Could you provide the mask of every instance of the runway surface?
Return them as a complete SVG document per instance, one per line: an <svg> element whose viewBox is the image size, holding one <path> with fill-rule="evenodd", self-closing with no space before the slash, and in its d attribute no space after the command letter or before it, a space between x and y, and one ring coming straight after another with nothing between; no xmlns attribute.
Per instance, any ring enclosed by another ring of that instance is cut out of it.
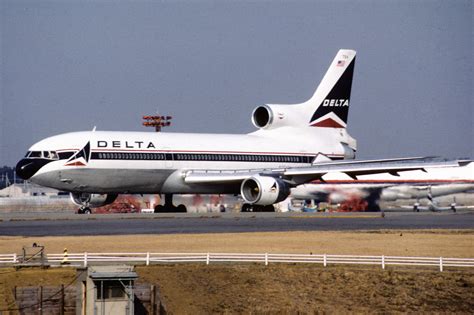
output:
<svg viewBox="0 0 474 315"><path fill-rule="evenodd" d="M210 233L261 232L270 231L274 232L295 231L346 231L392 229L474 229L474 213L470 212L446 213L395 213L391 212L382 217L381 213L322 213L312 214L290 213L256 213L222 214L137 214L113 215L38 214L0 214L0 235L7 236L58 236L148 234Z"/></svg>

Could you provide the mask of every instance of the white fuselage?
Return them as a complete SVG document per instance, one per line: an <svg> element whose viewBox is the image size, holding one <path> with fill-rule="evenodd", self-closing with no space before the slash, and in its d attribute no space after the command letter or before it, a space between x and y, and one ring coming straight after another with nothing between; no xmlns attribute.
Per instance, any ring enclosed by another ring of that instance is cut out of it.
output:
<svg viewBox="0 0 474 315"><path fill-rule="evenodd" d="M262 130L249 134L242 135L133 132L114 132L98 131L69 133L47 138L33 145L28 152L54 152L59 158L48 163L32 176L31 180L36 183L61 190L76 192L103 193L239 193L239 187L234 185L203 185L199 187L184 183L182 174L187 170L215 170L268 169L309 166L320 152L333 159L344 159L344 147L340 142L348 142L348 136L345 130L309 127L304 129L298 128L284 127L277 130ZM83 150L88 143L90 145L86 156L75 159L73 155Z"/></svg>

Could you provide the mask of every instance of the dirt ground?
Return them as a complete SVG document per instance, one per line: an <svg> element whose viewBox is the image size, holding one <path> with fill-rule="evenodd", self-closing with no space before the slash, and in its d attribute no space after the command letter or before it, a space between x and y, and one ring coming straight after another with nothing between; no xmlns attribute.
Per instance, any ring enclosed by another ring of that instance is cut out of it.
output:
<svg viewBox="0 0 474 315"><path fill-rule="evenodd" d="M376 267L336 266L323 267L317 265L273 264L266 267L261 264L187 264L171 265L140 266L136 268L140 283L157 284L166 308L170 314L288 314L341 313L395 313L404 312L472 314L474 307L474 273L466 271L450 270L441 273L434 269L428 270L401 268L382 270ZM18 314L14 311L8 312L4 310L15 308L12 291L14 286L65 285L71 284L76 274L73 268L43 270L39 269L2 269L0 273L0 314Z"/></svg>
<svg viewBox="0 0 474 315"><path fill-rule="evenodd" d="M50 269L46 270L40 269L19 269L18 271L13 268L0 268L0 314L10 315L11 314L18 314L14 311L7 311L7 310L16 308L14 300L13 290L15 286L51 286L64 284L66 286L72 283L75 277L76 273L72 268L60 269Z"/></svg>
<svg viewBox="0 0 474 315"><path fill-rule="evenodd" d="M276 264L267 267L260 265L233 265L167 265L137 268L141 281L158 283L167 309L173 314L232 314L236 313L253 314L285 313L289 314L340 313L375 313L416 312L429 313L436 312L471 313L474 308L474 273L405 270L381 270L376 268L338 267L325 268L320 266Z"/></svg>
<svg viewBox="0 0 474 315"><path fill-rule="evenodd" d="M349 232L277 232L218 234L143 235L46 237L12 237L0 236L0 253L20 253L22 246L31 246L34 242L44 246L47 253L62 253L65 247L69 253L90 252L198 252L283 253L343 254L366 255L383 255L463 257L467 258L474 257L474 230L446 230L398 231L388 230L386 231Z"/></svg>
<svg viewBox="0 0 474 315"><path fill-rule="evenodd" d="M447 268L443 273L434 268L391 267L383 271L380 267L332 266L297 264L236 264L221 263L208 265L196 264L138 266L139 282L158 285L168 311L173 314L241 313L249 314L330 312L335 313L396 313L400 312L449 313L471 313L474 308L474 271L470 269L459 269ZM428 231L316 232L210 234L186 235L137 235L82 237L0 237L0 253L20 253L22 245L30 245L34 242L45 246L48 253L61 253L65 246L69 252L201 252L292 253L427 256L462 257L474 257L474 230ZM12 290L14 286L69 284L74 279L75 270L71 268L42 270L38 269L15 269L1 268L0 273L0 312L11 307L13 300Z"/></svg>

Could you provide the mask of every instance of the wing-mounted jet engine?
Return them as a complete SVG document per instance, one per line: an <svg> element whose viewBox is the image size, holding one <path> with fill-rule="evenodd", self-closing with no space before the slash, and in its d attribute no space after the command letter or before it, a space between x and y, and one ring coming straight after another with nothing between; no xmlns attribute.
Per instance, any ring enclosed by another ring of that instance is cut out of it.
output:
<svg viewBox="0 0 474 315"><path fill-rule="evenodd" d="M118 195L116 194L101 194L79 193L70 193L70 197L73 203L79 206L78 213L83 214L88 214L92 213L91 208L95 208L104 206L113 203L116 199Z"/></svg>
<svg viewBox="0 0 474 315"><path fill-rule="evenodd" d="M273 204L283 201L290 195L290 189L289 185L280 179L269 176L262 176L258 175L246 179L242 182L241 189L241 194L247 205L242 206L242 211L274 211Z"/></svg>

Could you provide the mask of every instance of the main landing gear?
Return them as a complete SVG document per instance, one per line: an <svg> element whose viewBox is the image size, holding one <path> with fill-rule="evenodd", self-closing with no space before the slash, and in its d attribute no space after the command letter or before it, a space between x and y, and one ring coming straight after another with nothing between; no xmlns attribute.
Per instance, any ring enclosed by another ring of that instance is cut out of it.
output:
<svg viewBox="0 0 474 315"><path fill-rule="evenodd" d="M159 205L155 206L154 212L157 213L186 213L187 211L186 207L182 204L178 205L179 206L174 206L172 201L173 195L171 194L165 194L165 200L164 205Z"/></svg>
<svg viewBox="0 0 474 315"><path fill-rule="evenodd" d="M82 207L78 209L77 212L79 214L91 214L92 212L91 208L87 207Z"/></svg>
<svg viewBox="0 0 474 315"><path fill-rule="evenodd" d="M252 204L244 203L241 208L241 212L275 212L275 209L273 205L270 205L264 206Z"/></svg>
<svg viewBox="0 0 474 315"><path fill-rule="evenodd" d="M415 203L413 207L413 212L420 212L419 205L419 203Z"/></svg>

